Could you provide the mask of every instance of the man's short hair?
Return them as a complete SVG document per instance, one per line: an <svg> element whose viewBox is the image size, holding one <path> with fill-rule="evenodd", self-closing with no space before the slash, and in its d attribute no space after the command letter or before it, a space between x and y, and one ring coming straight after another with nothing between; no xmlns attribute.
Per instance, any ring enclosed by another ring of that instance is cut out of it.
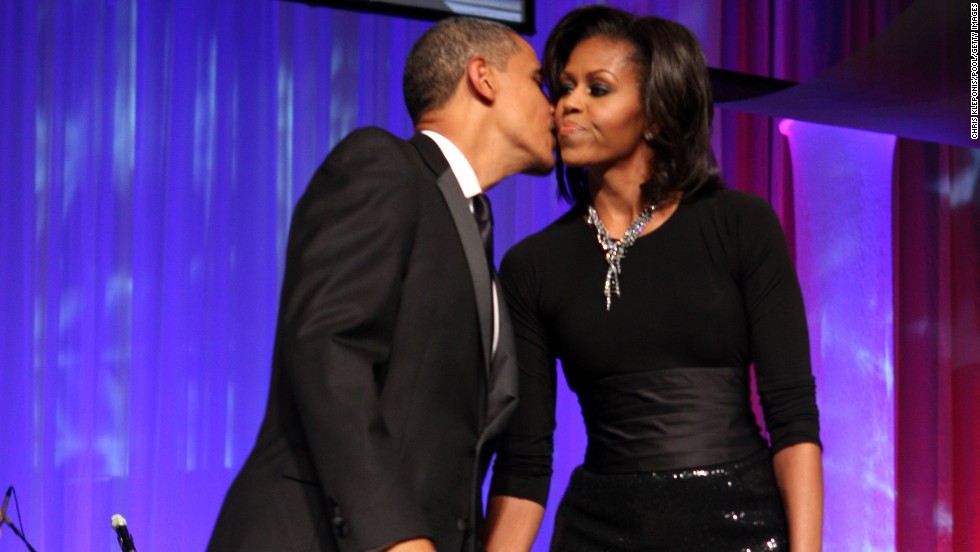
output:
<svg viewBox="0 0 980 552"><path fill-rule="evenodd" d="M468 61L474 56L482 56L493 66L501 71L505 70L508 60L517 50L517 42L514 38L514 31L499 23L481 19L457 17L443 20L431 28L414 44L406 62L403 79L404 98L413 123L417 123L423 114L443 106L453 94L458 84L465 74Z"/></svg>

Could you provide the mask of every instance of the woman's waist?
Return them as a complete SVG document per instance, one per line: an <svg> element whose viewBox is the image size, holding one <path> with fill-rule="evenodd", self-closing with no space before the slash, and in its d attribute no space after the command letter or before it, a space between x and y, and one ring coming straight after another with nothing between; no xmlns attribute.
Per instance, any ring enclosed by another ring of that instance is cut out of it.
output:
<svg viewBox="0 0 980 552"><path fill-rule="evenodd" d="M650 479L669 480L676 480L711 477L728 472L737 471L745 469L753 469L757 466L762 465L764 469L771 469L771 452L766 446L745 455L715 463L692 463L680 466L651 469L613 471L597 469L585 463L577 467L575 471L586 473L594 477L600 477L608 483L634 481Z"/></svg>
<svg viewBox="0 0 980 552"><path fill-rule="evenodd" d="M752 411L745 369L736 367L689 367L617 375L595 381L579 396L589 440L585 464L595 470L605 472L626 472L659 470L721 463L744 457L766 447Z"/></svg>

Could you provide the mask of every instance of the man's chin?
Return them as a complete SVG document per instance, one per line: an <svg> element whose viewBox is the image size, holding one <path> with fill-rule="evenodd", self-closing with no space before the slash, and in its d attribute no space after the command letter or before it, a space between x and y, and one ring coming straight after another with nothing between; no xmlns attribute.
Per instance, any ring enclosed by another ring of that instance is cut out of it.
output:
<svg viewBox="0 0 980 552"><path fill-rule="evenodd" d="M555 159L549 156L545 161L545 159L539 160L540 161L522 172L529 175L536 176L546 176L551 173L555 166Z"/></svg>

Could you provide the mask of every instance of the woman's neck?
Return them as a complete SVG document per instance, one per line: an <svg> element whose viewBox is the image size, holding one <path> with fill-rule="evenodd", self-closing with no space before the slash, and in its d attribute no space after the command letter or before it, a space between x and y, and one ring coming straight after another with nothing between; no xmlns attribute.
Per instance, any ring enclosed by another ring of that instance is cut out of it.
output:
<svg viewBox="0 0 980 552"><path fill-rule="evenodd" d="M611 237L618 239L623 236L632 223L651 202L649 196L643 193L641 186L649 178L644 172L618 169L600 170L591 167L588 171L592 193L592 204ZM680 195L674 194L659 201L653 217L640 235L646 235L664 223L675 212Z"/></svg>
<svg viewBox="0 0 980 552"><path fill-rule="evenodd" d="M649 177L648 165L629 164L625 166L620 165L611 167L589 167L588 172L592 197L592 204L611 236L617 238L623 235L632 222L651 202L640 187Z"/></svg>

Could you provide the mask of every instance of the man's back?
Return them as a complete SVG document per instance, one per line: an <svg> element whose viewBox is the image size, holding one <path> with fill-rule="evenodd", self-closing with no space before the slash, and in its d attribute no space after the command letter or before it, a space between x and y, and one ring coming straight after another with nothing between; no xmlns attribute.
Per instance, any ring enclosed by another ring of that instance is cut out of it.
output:
<svg viewBox="0 0 980 552"><path fill-rule="evenodd" d="M471 506L477 474L476 446L483 421L484 371L479 319L469 267L452 216L436 184L437 175L414 147L376 128L354 132L328 157L297 206L290 234L269 404L256 446L225 502L242 501L263 509L247 522L220 519L211 548L234 549L218 540L221 533L252 547L257 537L271 545L283 538L299 549L369 549L411 536L432 537L439 549L458 550L473 525ZM309 436L303 424L321 418L323 433ZM429 161L449 167L430 141Z"/></svg>

